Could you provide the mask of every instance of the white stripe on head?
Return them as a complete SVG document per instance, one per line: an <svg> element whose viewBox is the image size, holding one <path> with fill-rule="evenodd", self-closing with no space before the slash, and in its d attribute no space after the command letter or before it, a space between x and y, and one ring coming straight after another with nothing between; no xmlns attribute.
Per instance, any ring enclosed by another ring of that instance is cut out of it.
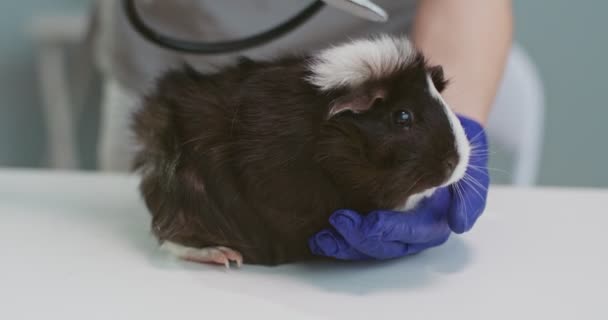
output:
<svg viewBox="0 0 608 320"><path fill-rule="evenodd" d="M455 139L454 143L459 157L459 161L449 179L444 184L438 187L444 187L453 184L463 178L468 167L471 150L471 147L460 121L437 90L430 76L427 74L427 83L429 87L429 91L432 96L440 102L443 107L453 132ZM426 198L431 196L438 188L430 188L421 192L411 195L404 204L396 208L396 210L405 211L412 209L417 206L419 202Z"/></svg>
<svg viewBox="0 0 608 320"><path fill-rule="evenodd" d="M416 51L410 42L406 37L394 37L386 35L382 35L373 38L357 40L325 49L314 56L309 68L313 74L307 80L314 85L325 91L342 87L355 87L369 80L385 77L411 62L416 55Z"/></svg>
<svg viewBox="0 0 608 320"><path fill-rule="evenodd" d="M442 105L449 121L455 138L455 145L459 157L459 161L454 170L451 176L441 187L450 185L458 181L463 178L468 167L471 150L471 147L464 130L458 118L445 101L434 85L431 77L427 74L427 83L429 87L429 91L433 97L439 101Z"/></svg>

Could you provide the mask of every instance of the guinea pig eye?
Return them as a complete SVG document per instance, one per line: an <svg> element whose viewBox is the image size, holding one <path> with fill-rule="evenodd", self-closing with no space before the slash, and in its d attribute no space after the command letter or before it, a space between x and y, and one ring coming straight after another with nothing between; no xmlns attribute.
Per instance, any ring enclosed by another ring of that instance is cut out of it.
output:
<svg viewBox="0 0 608 320"><path fill-rule="evenodd" d="M413 116L411 112L407 110L398 110L393 113L393 118L394 124L401 128L410 128L412 125L413 120Z"/></svg>

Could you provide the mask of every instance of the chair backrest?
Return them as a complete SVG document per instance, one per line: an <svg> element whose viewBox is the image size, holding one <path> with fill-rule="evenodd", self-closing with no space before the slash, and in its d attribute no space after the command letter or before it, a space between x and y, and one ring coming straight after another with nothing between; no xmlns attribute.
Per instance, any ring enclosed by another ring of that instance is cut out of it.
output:
<svg viewBox="0 0 608 320"><path fill-rule="evenodd" d="M543 140L545 103L544 91L538 71L530 58L520 46L515 45L511 52L500 89L488 123L488 133L491 143L500 145L501 149L505 149L512 155L513 163L510 180L511 184L518 186L531 186L537 182Z"/></svg>

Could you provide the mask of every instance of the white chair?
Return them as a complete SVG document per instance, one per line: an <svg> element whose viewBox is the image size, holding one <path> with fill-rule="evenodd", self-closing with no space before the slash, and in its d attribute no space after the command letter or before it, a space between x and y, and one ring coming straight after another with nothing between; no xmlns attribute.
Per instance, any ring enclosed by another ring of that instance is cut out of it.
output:
<svg viewBox="0 0 608 320"><path fill-rule="evenodd" d="M84 42L86 38L87 24L87 15L58 15L50 14L33 17L28 31L32 38L37 55L37 69L40 93L46 123L47 135L47 159L49 167L59 169L79 169L79 157L75 119L80 112L87 86L93 67L90 62L90 55ZM68 61L70 49L78 46L78 53L72 60Z"/></svg>
<svg viewBox="0 0 608 320"><path fill-rule="evenodd" d="M519 186L530 186L535 184L537 180L543 136L544 118L544 94L539 74L531 60L520 46L514 46L508 61L508 66L489 121L488 130L491 143L507 151L513 157L513 165L510 171L510 183ZM78 168L78 152L76 144L73 115L79 108L70 102L71 93L68 84L66 68L74 70L74 66L65 64L65 47L83 41L87 25L82 18L50 17L34 20L36 40L38 44L40 81L46 114L49 143L50 168L73 169ZM123 96L118 92L106 92L104 99ZM85 78L88 66L75 66ZM111 91L114 86L107 86L107 91Z"/></svg>
<svg viewBox="0 0 608 320"><path fill-rule="evenodd" d="M510 54L505 74L489 119L488 132L491 143L507 151L512 157L513 161L510 180L511 184L519 186L528 186L535 185L537 181L542 149L545 107L544 90L536 68L527 54L520 46L515 45Z"/></svg>

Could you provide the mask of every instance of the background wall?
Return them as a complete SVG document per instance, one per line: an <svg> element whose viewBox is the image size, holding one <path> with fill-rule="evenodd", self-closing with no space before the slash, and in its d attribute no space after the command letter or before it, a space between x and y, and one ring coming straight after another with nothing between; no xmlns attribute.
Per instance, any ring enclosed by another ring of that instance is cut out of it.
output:
<svg viewBox="0 0 608 320"><path fill-rule="evenodd" d="M31 0L9 1L0 1L0 166L41 166L45 164L44 125L44 120L37 94L38 90L35 69L35 62L34 49L28 34L27 26L33 15L49 12L57 12L62 13L75 12L86 7L89 1L75 0Z"/></svg>
<svg viewBox="0 0 608 320"><path fill-rule="evenodd" d="M608 120L608 108L605 97L607 90L608 58L608 20L604 17L608 9L608 2L592 0L571 1L565 0L514 0L517 39L528 51L537 64L543 78L547 96L547 120L540 183L548 185L601 186L608 187L608 130L605 124ZM34 53L32 45L24 28L32 15L44 12L75 12L85 8L90 1L74 0L23 0L0 2L0 107L0 166L40 167L45 164L44 124L37 94ZM90 145L84 149L86 162L84 167L92 167L93 149Z"/></svg>
<svg viewBox="0 0 608 320"><path fill-rule="evenodd" d="M585 0L578 1L560 0L515 0L516 36L518 41L523 44L537 64L545 83L547 99L547 118L542 168L540 178L540 183L555 185L599 186L608 186L608 105L606 98L608 91L608 36L607 1Z"/></svg>

